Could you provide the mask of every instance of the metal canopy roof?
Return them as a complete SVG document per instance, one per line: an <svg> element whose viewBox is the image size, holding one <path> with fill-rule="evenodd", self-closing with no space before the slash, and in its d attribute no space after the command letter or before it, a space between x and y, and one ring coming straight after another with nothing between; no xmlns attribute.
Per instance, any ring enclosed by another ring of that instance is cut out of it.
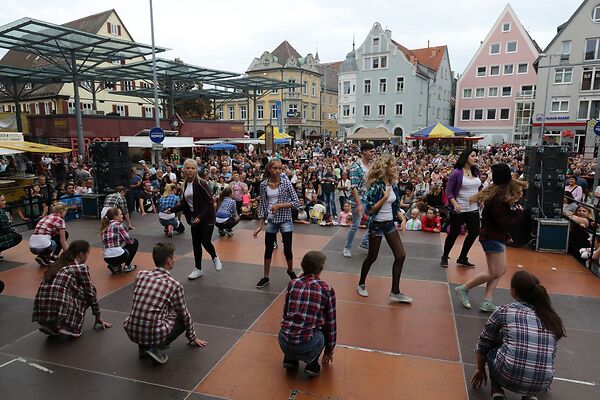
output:
<svg viewBox="0 0 600 400"><path fill-rule="evenodd" d="M4 65L0 64L0 81L5 81L5 80L21 82L52 83L63 83L72 81L72 74L60 69L53 70L45 69L33 69Z"/></svg>
<svg viewBox="0 0 600 400"><path fill-rule="evenodd" d="M297 88L302 87L303 84L287 82L256 76L245 76L237 78L224 80L212 83L215 85L234 88L244 91L269 90L274 90L290 88Z"/></svg>
<svg viewBox="0 0 600 400"><path fill-rule="evenodd" d="M91 63L95 65L112 60L130 59L150 54L152 50L151 46L99 35L29 18L23 18L0 27L0 47L3 48L32 53L47 59L51 57L65 61L68 66L72 58L84 63ZM165 48L156 48L157 52L165 51ZM57 60L47 60L53 63Z"/></svg>
<svg viewBox="0 0 600 400"><path fill-rule="evenodd" d="M156 60L156 69L159 79L164 78L170 79L174 81L194 81L209 82L239 76L240 74L236 73L206 68L160 58ZM110 68L106 68L107 71L112 71L132 75L138 79L153 80L153 67L151 59L137 62L128 64L118 67Z"/></svg>
<svg viewBox="0 0 600 400"><path fill-rule="evenodd" d="M175 91L172 96L176 99L189 99L202 98L219 100L228 99L244 98L246 97L243 93L214 89L197 89L199 90L179 91ZM143 89L139 89L127 91L112 91L111 94L144 98L153 98L154 96L153 88L145 88ZM159 98L170 98L170 94L164 91L159 89L158 94Z"/></svg>

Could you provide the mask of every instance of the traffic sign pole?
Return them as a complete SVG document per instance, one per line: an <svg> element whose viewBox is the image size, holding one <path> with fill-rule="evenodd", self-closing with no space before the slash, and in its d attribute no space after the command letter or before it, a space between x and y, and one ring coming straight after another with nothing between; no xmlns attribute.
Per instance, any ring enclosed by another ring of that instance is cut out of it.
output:
<svg viewBox="0 0 600 400"><path fill-rule="evenodd" d="M157 160L158 169L163 169L161 168L162 160L162 143L165 138L165 132L158 126L157 126L150 129L149 133L149 137L152 143L152 150L156 151L155 156Z"/></svg>

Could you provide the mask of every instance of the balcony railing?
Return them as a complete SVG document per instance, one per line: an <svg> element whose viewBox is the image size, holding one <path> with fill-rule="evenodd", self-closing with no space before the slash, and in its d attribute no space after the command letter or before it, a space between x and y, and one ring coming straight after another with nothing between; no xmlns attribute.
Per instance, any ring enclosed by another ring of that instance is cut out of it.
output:
<svg viewBox="0 0 600 400"><path fill-rule="evenodd" d="M283 94L284 99L300 99L302 95L301 92L291 92L285 91Z"/></svg>
<svg viewBox="0 0 600 400"><path fill-rule="evenodd" d="M523 90L516 93L515 100L531 100L535 99L536 93L536 91L534 90Z"/></svg>

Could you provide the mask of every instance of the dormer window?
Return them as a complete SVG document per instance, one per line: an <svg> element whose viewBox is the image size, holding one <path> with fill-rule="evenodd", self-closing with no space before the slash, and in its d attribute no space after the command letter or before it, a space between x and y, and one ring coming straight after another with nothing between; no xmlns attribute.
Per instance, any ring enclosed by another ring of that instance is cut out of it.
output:
<svg viewBox="0 0 600 400"><path fill-rule="evenodd" d="M600 4L593 9L591 17L593 22L598 23L600 23Z"/></svg>
<svg viewBox="0 0 600 400"><path fill-rule="evenodd" d="M511 24L507 22L508 23L503 23L502 30L502 32L510 32L511 26Z"/></svg>
<svg viewBox="0 0 600 400"><path fill-rule="evenodd" d="M373 39L373 51L377 51L379 50L380 38L378 37L374 38Z"/></svg>

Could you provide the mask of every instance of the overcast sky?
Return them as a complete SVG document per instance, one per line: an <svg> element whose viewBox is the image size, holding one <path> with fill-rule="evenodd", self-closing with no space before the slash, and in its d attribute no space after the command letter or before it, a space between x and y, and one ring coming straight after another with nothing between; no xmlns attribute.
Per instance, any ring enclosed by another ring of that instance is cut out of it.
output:
<svg viewBox="0 0 600 400"><path fill-rule="evenodd" d="M253 0L213 1L191 0L154 0L155 37L157 45L173 49L160 57L172 58L179 57L191 64L236 72L244 72L254 58L266 51L271 51L286 38L303 56L318 49L321 62L342 60L351 49L353 34L359 47L375 21L380 22L383 28L392 29L392 38L409 48L426 47L428 39L432 45L448 45L452 69L458 73L462 72L506 5L505 0L421 0L417 1L347 0ZM4 0L0 17L0 26L25 16L59 24L114 8L135 40L144 43L150 43L149 0L89 0L85 1L61 0ZM513 0L511 5L524 26L543 49L555 35L557 26L566 21L581 3L581 0Z"/></svg>

